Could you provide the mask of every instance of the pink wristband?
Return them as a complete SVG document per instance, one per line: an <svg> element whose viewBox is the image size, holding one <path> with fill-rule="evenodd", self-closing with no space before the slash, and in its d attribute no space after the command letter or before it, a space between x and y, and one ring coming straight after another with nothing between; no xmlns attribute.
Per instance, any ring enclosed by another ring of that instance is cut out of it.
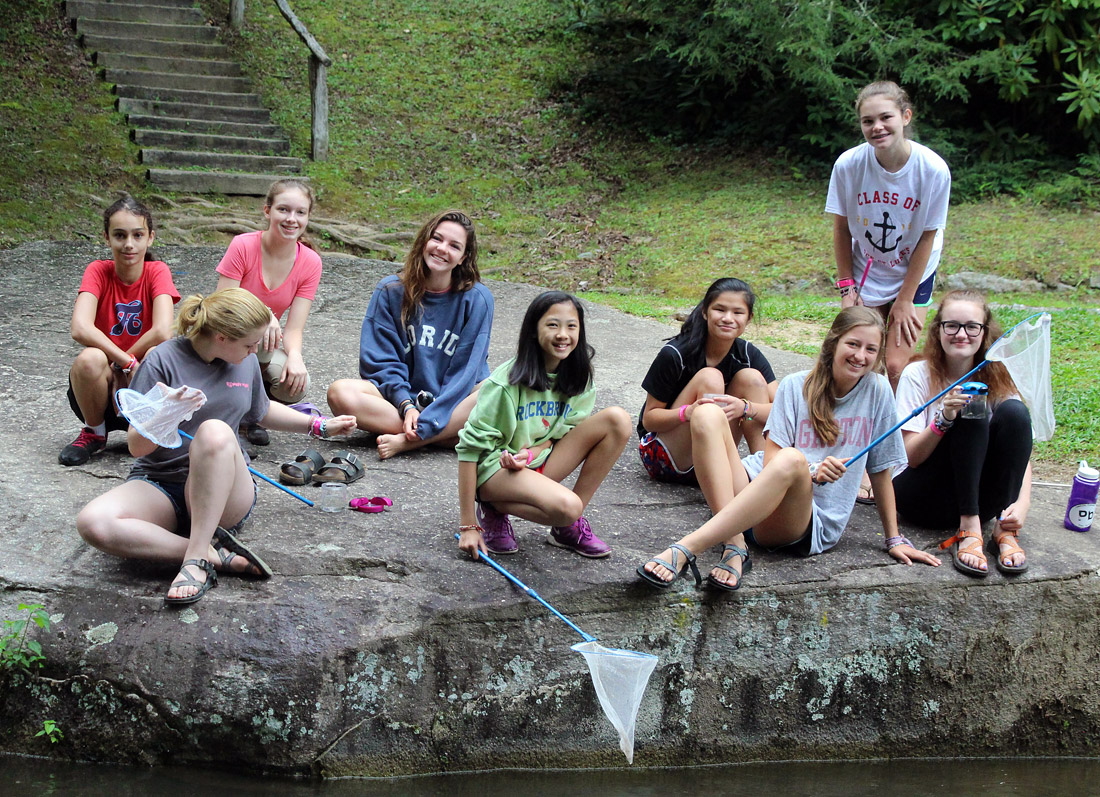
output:
<svg viewBox="0 0 1100 797"><path fill-rule="evenodd" d="M929 427L933 432L936 436L943 437L946 431L940 429L935 422L935 418L929 423Z"/></svg>
<svg viewBox="0 0 1100 797"><path fill-rule="evenodd" d="M854 280L855 279L847 278L845 279L838 279L835 283L835 285L838 289L853 286L856 284Z"/></svg>
<svg viewBox="0 0 1100 797"><path fill-rule="evenodd" d="M680 406L678 416L679 414L679 419L681 423L686 422L686 418L685 415L688 405L685 404Z"/></svg>

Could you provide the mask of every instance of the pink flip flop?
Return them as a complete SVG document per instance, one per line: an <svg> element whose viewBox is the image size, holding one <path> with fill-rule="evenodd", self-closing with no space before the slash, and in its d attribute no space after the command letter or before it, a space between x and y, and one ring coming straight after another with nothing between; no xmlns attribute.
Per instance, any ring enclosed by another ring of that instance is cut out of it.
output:
<svg viewBox="0 0 1100 797"><path fill-rule="evenodd" d="M383 512L393 505L393 501L387 497L383 496L377 496L369 498L364 497L352 499L349 503L349 507L354 510L366 513L378 513Z"/></svg>

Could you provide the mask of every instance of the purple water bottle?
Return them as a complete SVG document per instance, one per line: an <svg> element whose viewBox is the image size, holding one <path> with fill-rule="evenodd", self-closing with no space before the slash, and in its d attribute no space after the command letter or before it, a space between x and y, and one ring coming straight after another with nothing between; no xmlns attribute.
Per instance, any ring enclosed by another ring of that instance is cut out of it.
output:
<svg viewBox="0 0 1100 797"><path fill-rule="evenodd" d="M1093 521L1098 492L1100 488L1100 471L1087 465L1087 461L1081 461L1073 482L1064 522L1065 528L1079 532L1086 532L1090 530Z"/></svg>

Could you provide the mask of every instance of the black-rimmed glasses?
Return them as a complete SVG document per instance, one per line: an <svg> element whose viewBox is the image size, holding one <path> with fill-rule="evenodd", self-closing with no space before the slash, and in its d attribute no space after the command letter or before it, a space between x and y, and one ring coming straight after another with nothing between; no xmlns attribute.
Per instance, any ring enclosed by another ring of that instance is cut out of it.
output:
<svg viewBox="0 0 1100 797"><path fill-rule="evenodd" d="M939 325L942 331L950 336L957 335L960 329L964 330L966 335L971 338L977 338L988 326L975 322L971 322L963 324L955 321L940 321Z"/></svg>

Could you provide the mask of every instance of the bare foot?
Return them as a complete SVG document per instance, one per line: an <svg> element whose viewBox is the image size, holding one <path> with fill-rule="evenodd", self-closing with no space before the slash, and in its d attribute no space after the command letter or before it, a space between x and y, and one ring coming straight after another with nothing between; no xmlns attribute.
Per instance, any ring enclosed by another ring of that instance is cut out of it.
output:
<svg viewBox="0 0 1100 797"><path fill-rule="evenodd" d="M377 438L377 449L380 460L385 460L412 448L411 443L403 433L396 434L380 434Z"/></svg>

